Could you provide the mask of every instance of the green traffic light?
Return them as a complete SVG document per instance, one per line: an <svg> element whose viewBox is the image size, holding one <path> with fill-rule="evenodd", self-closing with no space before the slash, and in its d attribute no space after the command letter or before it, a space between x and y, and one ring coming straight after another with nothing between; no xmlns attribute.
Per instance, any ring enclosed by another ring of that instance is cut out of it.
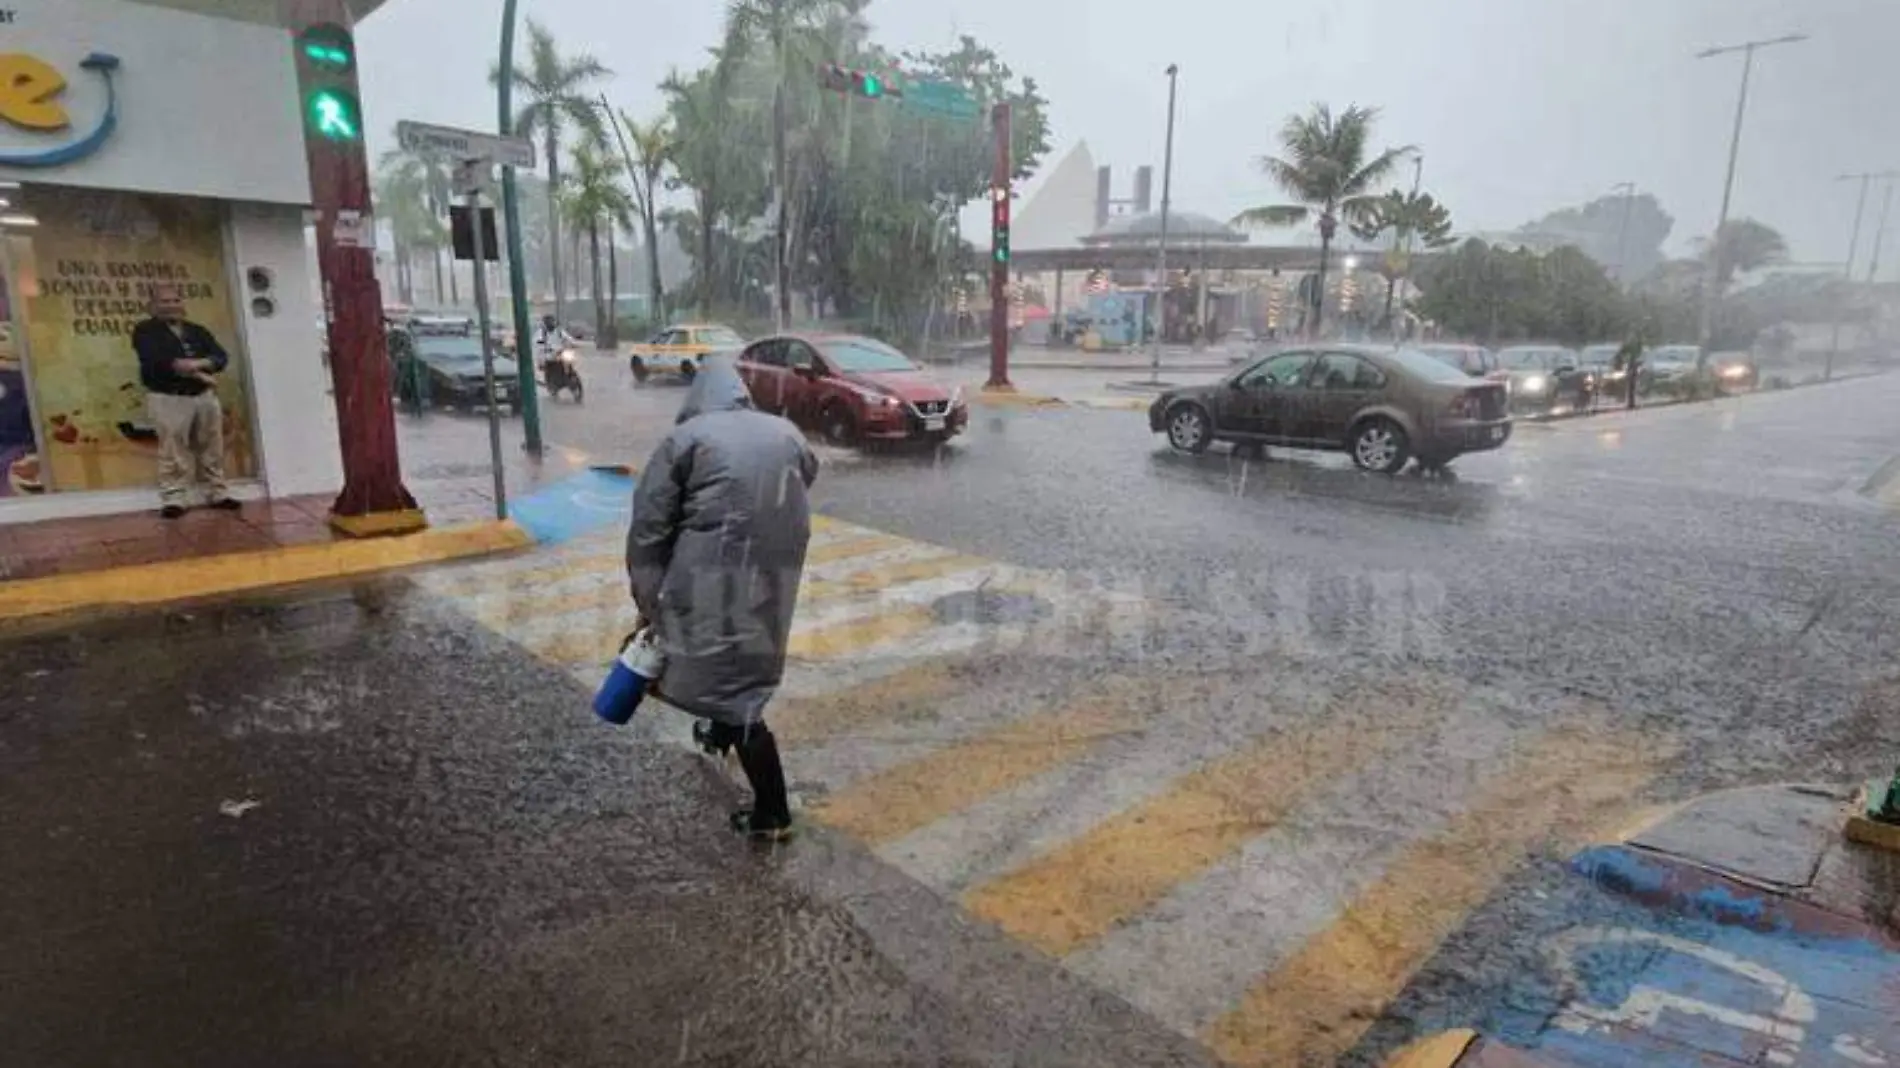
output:
<svg viewBox="0 0 1900 1068"><path fill-rule="evenodd" d="M338 71L348 71L354 67L353 39L348 30L336 24L324 23L309 27L298 37L304 55L313 66Z"/></svg>
<svg viewBox="0 0 1900 1068"><path fill-rule="evenodd" d="M876 99L883 95L884 87L881 79L874 75L866 74L862 80L862 93L867 98Z"/></svg>
<svg viewBox="0 0 1900 1068"><path fill-rule="evenodd" d="M359 110L355 102L348 94L335 90L325 89L315 93L309 98L307 109L311 124L318 135L331 140L352 141L360 137L361 126Z"/></svg>

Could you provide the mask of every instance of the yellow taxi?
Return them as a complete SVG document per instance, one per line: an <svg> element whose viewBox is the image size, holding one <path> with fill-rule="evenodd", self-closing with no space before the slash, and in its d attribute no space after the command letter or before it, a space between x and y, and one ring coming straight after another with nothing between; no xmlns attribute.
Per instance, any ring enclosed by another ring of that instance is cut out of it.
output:
<svg viewBox="0 0 1900 1068"><path fill-rule="evenodd" d="M632 346L629 367L636 382L644 382L653 374L677 374L690 382L696 374L700 364L706 356L716 354L737 354L747 342L730 327L718 324L680 324L663 330L646 343Z"/></svg>

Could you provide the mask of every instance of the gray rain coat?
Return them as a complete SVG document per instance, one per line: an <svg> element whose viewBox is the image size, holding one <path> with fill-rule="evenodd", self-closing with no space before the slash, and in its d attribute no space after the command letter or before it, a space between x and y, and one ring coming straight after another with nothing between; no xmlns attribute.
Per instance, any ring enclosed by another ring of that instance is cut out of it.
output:
<svg viewBox="0 0 1900 1068"><path fill-rule="evenodd" d="M730 357L706 358L673 429L639 475L627 545L627 564L633 598L643 618L656 624L666 663L656 696L696 715L739 727L757 722L782 677L795 603L810 533L807 491L820 466L799 432L785 419L752 410L749 395Z"/></svg>

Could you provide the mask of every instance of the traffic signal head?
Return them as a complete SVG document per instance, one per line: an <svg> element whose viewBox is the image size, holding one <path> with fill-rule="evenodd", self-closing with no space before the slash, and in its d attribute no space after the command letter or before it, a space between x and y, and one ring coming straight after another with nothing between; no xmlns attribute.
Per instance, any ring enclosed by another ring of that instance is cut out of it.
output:
<svg viewBox="0 0 1900 1068"><path fill-rule="evenodd" d="M993 187L992 192L992 245L994 262L1005 265L1010 259L1010 190L1005 187Z"/></svg>
<svg viewBox="0 0 1900 1068"><path fill-rule="evenodd" d="M361 122L360 107L354 96L344 90L326 87L313 91L308 98L306 106L306 117L312 133L329 140L340 141L360 140L361 134Z"/></svg>
<svg viewBox="0 0 1900 1068"><path fill-rule="evenodd" d="M349 31L335 23L321 23L306 28L298 37L298 49L305 59L317 70L338 73L348 73L355 68L355 55L353 38Z"/></svg>
<svg viewBox="0 0 1900 1068"><path fill-rule="evenodd" d="M880 74L847 68L838 64L825 64L820 69L820 81L823 89L873 100L902 96L901 90Z"/></svg>

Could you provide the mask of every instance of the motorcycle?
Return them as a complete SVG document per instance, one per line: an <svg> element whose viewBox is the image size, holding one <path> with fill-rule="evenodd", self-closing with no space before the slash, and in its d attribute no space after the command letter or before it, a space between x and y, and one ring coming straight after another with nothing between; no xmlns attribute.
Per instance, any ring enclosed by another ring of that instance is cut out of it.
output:
<svg viewBox="0 0 1900 1068"><path fill-rule="evenodd" d="M557 397L564 390L571 391L577 404L584 400L584 385L579 369L577 352L571 348L564 348L545 357L541 364L543 383L551 397Z"/></svg>

